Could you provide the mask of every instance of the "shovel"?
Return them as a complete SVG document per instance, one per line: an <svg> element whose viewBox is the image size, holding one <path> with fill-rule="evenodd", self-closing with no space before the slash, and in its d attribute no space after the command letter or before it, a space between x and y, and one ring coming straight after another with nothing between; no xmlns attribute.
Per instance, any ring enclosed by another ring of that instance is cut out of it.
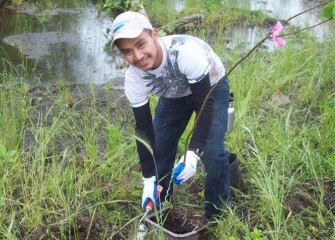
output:
<svg viewBox="0 0 335 240"><path fill-rule="evenodd" d="M146 207L146 211L139 221L138 227L138 231L134 236L133 240L143 240L146 233L147 233L148 229L146 225L145 224L144 220L146 215L154 209L153 202L151 201L149 201ZM163 188L162 186L158 185L157 188L157 197L158 199Z"/></svg>

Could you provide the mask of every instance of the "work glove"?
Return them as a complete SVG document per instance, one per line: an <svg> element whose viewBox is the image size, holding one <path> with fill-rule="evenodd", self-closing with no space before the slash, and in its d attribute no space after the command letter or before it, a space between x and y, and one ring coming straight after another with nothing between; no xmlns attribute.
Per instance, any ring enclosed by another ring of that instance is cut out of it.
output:
<svg viewBox="0 0 335 240"><path fill-rule="evenodd" d="M157 206L160 204L158 204L157 189L156 178L157 177L153 176L149 178L143 178L143 183L144 185L142 197L142 205L141 205L144 211L146 211L146 207L151 200L153 204Z"/></svg>
<svg viewBox="0 0 335 240"><path fill-rule="evenodd" d="M186 181L190 178L195 174L196 170L197 163L200 158L199 156L194 153L196 152L191 151L187 151L185 165L184 162L184 155L182 156L176 166L173 172L173 177L172 177L174 184L180 184Z"/></svg>

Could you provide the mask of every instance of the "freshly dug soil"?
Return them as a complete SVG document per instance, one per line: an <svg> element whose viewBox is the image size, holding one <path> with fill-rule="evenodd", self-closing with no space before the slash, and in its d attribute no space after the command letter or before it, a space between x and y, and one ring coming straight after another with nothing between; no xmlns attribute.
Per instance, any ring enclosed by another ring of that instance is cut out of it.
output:
<svg viewBox="0 0 335 240"><path fill-rule="evenodd" d="M179 206L176 206L175 213L173 217L171 209L164 211L160 217L164 222L163 221L163 226L165 229L170 231L176 234L184 234L189 233L193 231L195 231L200 228L207 224L208 222L205 218L186 209ZM150 220L157 223L157 219L154 215Z"/></svg>

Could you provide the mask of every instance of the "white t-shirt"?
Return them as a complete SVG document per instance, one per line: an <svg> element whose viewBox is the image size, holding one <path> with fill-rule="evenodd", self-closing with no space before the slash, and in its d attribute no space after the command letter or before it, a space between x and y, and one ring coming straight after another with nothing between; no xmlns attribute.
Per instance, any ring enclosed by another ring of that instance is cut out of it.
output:
<svg viewBox="0 0 335 240"><path fill-rule="evenodd" d="M177 98L186 96L191 94L191 90L189 84L202 80L207 73L209 73L211 85L213 85L226 74L223 64L218 56L214 52L212 48L205 42L200 39L187 35L172 35L158 38L163 51L163 59L161 65L156 69L145 72L131 65L126 72L125 79L125 93L132 107L139 107L145 105L148 101L148 94L151 93L169 98Z"/></svg>

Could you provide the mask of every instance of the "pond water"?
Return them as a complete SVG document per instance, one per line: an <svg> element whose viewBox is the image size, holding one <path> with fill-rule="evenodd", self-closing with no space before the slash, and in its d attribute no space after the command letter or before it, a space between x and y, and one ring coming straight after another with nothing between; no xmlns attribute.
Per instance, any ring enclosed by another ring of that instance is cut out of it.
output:
<svg viewBox="0 0 335 240"><path fill-rule="evenodd" d="M82 8L55 8L49 12L39 13L30 6L23 6L15 10L9 9L4 9L0 16L0 22L1 30L0 35L2 39L0 46L1 58L6 58L16 66L23 65L22 56L26 58L25 64L28 64L30 69L33 74L31 81L37 80L44 82L56 81L59 79L73 83L94 83L98 84L110 82L118 84L122 82L122 77L124 73L125 64L120 56L114 54L110 54L104 50L110 38L108 33L112 25L112 21L110 17L100 15L96 8L93 4L88 4ZM51 18L46 23L41 23L41 19L44 14ZM0 69L4 67L3 64Z"/></svg>
<svg viewBox="0 0 335 240"><path fill-rule="evenodd" d="M61 79L72 84L81 83L93 83L97 84L110 83L112 88L123 88L123 76L127 65L118 53L109 51L110 31L112 24L112 17L98 12L95 6L91 3L69 6L63 6L59 0L51 10L39 11L32 6L24 5L16 9L10 9L6 8L0 11L0 53L2 61L0 65L0 71L8 67L9 63L17 69L28 72L29 82L45 82L52 83ZM307 2L303 0L252 0L248 1L242 0L237 0L230 3L233 7L264 11L272 17L279 20L284 20L316 4L315 2ZM265 36L269 29L261 27L237 27L230 32L232 40L225 46L229 49L249 49ZM290 23L300 27L310 26L320 22L317 10L306 13L297 19L293 19ZM330 24L324 24L313 29L313 33L322 41L326 34L335 30ZM175 11L182 11L186 5L186 0L174 0ZM270 51L273 45L270 40L265 43Z"/></svg>

